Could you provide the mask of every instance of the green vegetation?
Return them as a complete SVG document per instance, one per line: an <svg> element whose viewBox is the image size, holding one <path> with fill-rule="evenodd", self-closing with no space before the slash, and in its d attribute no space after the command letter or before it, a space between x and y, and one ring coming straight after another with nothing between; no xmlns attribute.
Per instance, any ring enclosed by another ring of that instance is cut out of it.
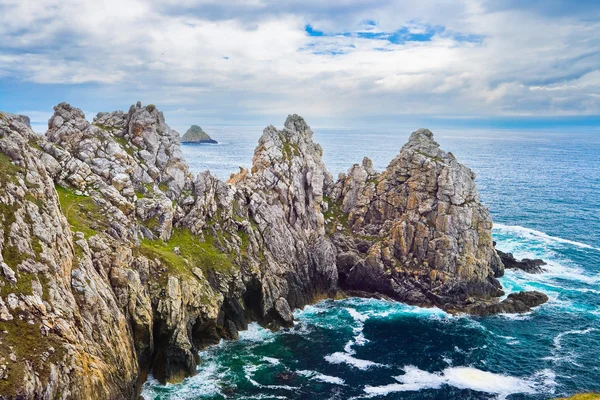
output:
<svg viewBox="0 0 600 400"><path fill-rule="evenodd" d="M2 255L6 264L14 270L17 266L30 257L29 255L18 250L16 246L8 245L8 236L5 240L5 246L3 249Z"/></svg>
<svg viewBox="0 0 600 400"><path fill-rule="evenodd" d="M34 196L29 192L25 194L24 198L25 200L33 203L37 206L39 210L42 210L43 206L43 201Z"/></svg>
<svg viewBox="0 0 600 400"><path fill-rule="evenodd" d="M22 167L14 164L10 158L4 153L0 151L0 171L3 171L0 174L0 185L5 186L8 182L16 184L18 183L17 178L17 174L24 174L26 170Z"/></svg>
<svg viewBox="0 0 600 400"><path fill-rule="evenodd" d="M443 162L441 163L445 162L440 158L436 156L429 155L421 151L417 150L415 150L417 153L423 156L433 160L437 162Z"/></svg>
<svg viewBox="0 0 600 400"><path fill-rule="evenodd" d="M159 215L155 215L144 221L144 225L151 230L155 230L158 226L159 228L160 222L158 216Z"/></svg>
<svg viewBox="0 0 600 400"><path fill-rule="evenodd" d="M160 240L152 240L144 239L136 250L141 254L150 259L154 259L158 258L170 272L179 275L191 275L191 268L198 267L204 271L213 270L224 272L232 271L233 266L232 257L219 251L214 242L214 238L207 234L204 242L200 238L187 229L174 229L172 237L167 243ZM179 255L175 253L175 248L179 248Z"/></svg>
<svg viewBox="0 0 600 400"><path fill-rule="evenodd" d="M18 208L16 205L8 205L0 203L0 213L3 217L2 226L4 229L4 241L2 251L2 255L5 263L14 270L20 263L28 258L28 255L21 252L14 246L9 244L10 231L11 227L16 220L15 213Z"/></svg>
<svg viewBox="0 0 600 400"><path fill-rule="evenodd" d="M375 185L376 188L378 184L379 183L377 178L376 177L372 177L370 178L366 181L367 184L371 184L371 183Z"/></svg>
<svg viewBox="0 0 600 400"><path fill-rule="evenodd" d="M341 202L334 202L325 195L323 199L328 205L328 209L323 214L326 223L326 227L329 227L329 233L333 234L337 228L338 225L341 225L345 230L349 230L348 214L344 213L341 209Z"/></svg>
<svg viewBox="0 0 600 400"><path fill-rule="evenodd" d="M16 247L9 244L10 228L16 221L15 213L21 208L21 202L17 202L11 205L0 203L0 213L2 225L5 231L3 235L4 241L2 248L2 255L7 265L14 269L23 261L30 258L30 254L24 253L20 251ZM17 178L17 174L26 172L24 168L13 164L10 158L5 154L0 152L0 181L3 186L9 182L18 184ZM34 203L41 209L43 205L42 201L34 196L29 191L24 196L24 200ZM36 256L42 251L40 241L35 235L32 239L33 250ZM25 221L30 223L29 215L25 214Z"/></svg>
<svg viewBox="0 0 600 400"><path fill-rule="evenodd" d="M110 127L106 126L102 124L96 123L91 124L93 125L104 131L110 132L113 129Z"/></svg>
<svg viewBox="0 0 600 400"><path fill-rule="evenodd" d="M55 187L58 194L60 203L63 213L71 226L73 231L79 231L84 233L85 239L97 234L97 231L106 228L105 217L98 206L91 197L78 195L66 188L56 185Z"/></svg>
<svg viewBox="0 0 600 400"><path fill-rule="evenodd" d="M292 157L295 156L299 156L300 152L297 144L291 143L289 139L284 136L285 135L280 134L279 136L282 143L283 157L284 160L291 161Z"/></svg>
<svg viewBox="0 0 600 400"><path fill-rule="evenodd" d="M37 141L37 139L30 139L29 141L29 145L34 148L38 150L43 151L43 150L40 146Z"/></svg>
<svg viewBox="0 0 600 400"><path fill-rule="evenodd" d="M56 363L64 358L65 352L64 348L58 337L51 333L47 336L42 335L39 323L31 324L17 318L8 322L0 322L0 353L8 359L8 354L15 353L18 362L7 362L8 372L8 379L0 379L0 393L8 398L17 397L24 384L23 379L26 360L34 365L34 370L38 372L43 383L50 373L50 363ZM41 358L44 353L48 353L45 361Z"/></svg>
<svg viewBox="0 0 600 400"><path fill-rule="evenodd" d="M32 281L35 274L24 272L19 272L16 285L12 285L11 283L4 279L5 286L0 286L0 296L5 297L10 293L14 293L28 295L33 295L32 286Z"/></svg>
<svg viewBox="0 0 600 400"><path fill-rule="evenodd" d="M135 192L136 193L136 197L137 199L141 199L145 197L147 197L153 193L154 193L154 183L144 184L143 188L137 188Z"/></svg>
<svg viewBox="0 0 600 400"><path fill-rule="evenodd" d="M126 138L119 136L114 136L113 138L115 142L119 144L130 156L135 157L135 152L128 140Z"/></svg>

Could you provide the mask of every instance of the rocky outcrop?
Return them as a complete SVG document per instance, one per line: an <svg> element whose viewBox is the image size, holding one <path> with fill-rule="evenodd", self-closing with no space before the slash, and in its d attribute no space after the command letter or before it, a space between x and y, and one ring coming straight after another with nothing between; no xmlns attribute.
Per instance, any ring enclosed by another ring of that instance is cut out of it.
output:
<svg viewBox="0 0 600 400"><path fill-rule="evenodd" d="M541 267L548 264L545 261L540 259L531 259L525 258L521 260L517 260L512 253L506 253L496 250L502 262L506 269L518 269L524 271L528 273L536 274L543 273L545 270Z"/></svg>
<svg viewBox="0 0 600 400"><path fill-rule="evenodd" d="M200 126L196 125L192 125L186 132L183 136L181 140L182 143L202 143L217 144L218 142L214 140L205 132L203 130Z"/></svg>
<svg viewBox="0 0 600 400"><path fill-rule="evenodd" d="M502 264L494 249L491 234L492 221L488 211L480 202L474 181L475 175L471 170L457 162L454 156L441 150L429 130L418 130L412 134L408 142L383 173L374 172L371 161L366 158L361 165L355 164L346 175L342 175L330 193L329 210L325 213L333 240L338 250L337 258L341 288L371 292L378 291L399 301L426 306L437 306L448 310L465 311L480 299L494 298L503 294L497 278L503 274Z"/></svg>
<svg viewBox="0 0 600 400"><path fill-rule="evenodd" d="M428 130L417 131L383 173L374 171L368 158L334 182L322 162L322 148L313 142L311 127L298 115L289 116L281 130L269 125L258 142L250 172L243 169L224 183L207 172L192 177L182 156L179 135L164 122L164 116L153 106L133 105L128 112L99 113L91 125L80 110L62 102L56 106L45 137L35 135L23 117L0 113L0 398L135 399L150 369L158 380L175 382L195 373L199 349L223 339L236 338L251 320L274 329L293 324L292 310L342 291L388 297L414 304L477 314L526 311L544 299L535 293L508 296L502 303L496 298L503 293L496 279L504 270L491 241L491 218L479 201L472 172L440 149Z"/></svg>

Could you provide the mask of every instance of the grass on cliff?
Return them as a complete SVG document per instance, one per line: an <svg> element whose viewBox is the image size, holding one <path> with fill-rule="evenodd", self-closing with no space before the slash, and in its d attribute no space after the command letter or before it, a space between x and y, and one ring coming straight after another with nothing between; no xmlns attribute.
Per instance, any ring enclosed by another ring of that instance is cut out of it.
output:
<svg viewBox="0 0 600 400"><path fill-rule="evenodd" d="M11 227L16 221L15 213L19 207L16 204L8 205L0 203L0 214L2 217L0 229L4 229L3 238L4 236L4 241L2 249L2 256L6 264L14 270L21 262L28 258L28 255L19 251L16 247L9 244L10 231Z"/></svg>
<svg viewBox="0 0 600 400"><path fill-rule="evenodd" d="M0 215L2 216L0 229L4 228L4 242L2 248L2 256L7 265L14 269L19 264L23 261L28 258L28 255L22 253L15 247L9 245L9 231L14 222L16 222L15 213L20 206L16 203L11 205L0 203ZM18 184L17 178L17 174L23 174L25 169L12 163L11 159L4 153L0 151L0 186L4 187L9 183Z"/></svg>
<svg viewBox="0 0 600 400"><path fill-rule="evenodd" d="M324 196L323 201L327 203L328 207L327 211L323 212L324 217L326 226L326 230L329 234L333 234L337 229L338 225L342 226L344 231L348 231L349 227L348 214L344 213L341 209L341 204L334 202L326 196Z"/></svg>
<svg viewBox="0 0 600 400"><path fill-rule="evenodd" d="M414 150L417 151L415 152L421 155L437 162L443 163L444 161L444 160L436 156L434 156L430 155L418 150Z"/></svg>
<svg viewBox="0 0 600 400"><path fill-rule="evenodd" d="M105 228L105 222L106 218L101 211L99 206L95 203L91 197L87 196L78 195L69 189L56 185L55 187L58 195L61 208L71 227L74 232L78 231L83 233L86 239L97 234L99 229Z"/></svg>
<svg viewBox="0 0 600 400"><path fill-rule="evenodd" d="M8 183L17 183L17 174L26 172L23 167L15 165L12 161L9 156L4 153L0 151L0 183L3 187Z"/></svg>
<svg viewBox="0 0 600 400"><path fill-rule="evenodd" d="M113 136L113 140L121 146L130 156L135 157L135 152L128 140L126 138L119 136Z"/></svg>
<svg viewBox="0 0 600 400"><path fill-rule="evenodd" d="M585 394L577 394L573 396L566 398L560 398L554 400L600 400L600 394L594 393L589 393Z"/></svg>
<svg viewBox="0 0 600 400"><path fill-rule="evenodd" d="M232 257L219 251L215 245L212 236L206 235L204 241L187 229L174 229L172 237L167 243L160 240L150 240L146 239L142 240L140 245L137 250L141 254L151 259L158 258L172 273L180 275L190 275L192 267L198 267L204 271L213 270L223 272L231 271L234 266L232 262ZM175 253L175 248L179 248L179 255Z"/></svg>
<svg viewBox="0 0 600 400"><path fill-rule="evenodd" d="M50 363L56 363L63 359L65 352L60 340L52 333L47 336L42 335L39 323L30 324L15 317L14 321L0 322L0 355L7 358L3 363L7 365L8 373L7 379L0 379L0 399L3 395L8 398L17 397L24 386L23 380L25 361L32 363L35 371L39 373L38 377L44 385L50 373ZM17 358L16 362L10 361L9 356L13 352Z"/></svg>
<svg viewBox="0 0 600 400"><path fill-rule="evenodd" d="M26 295L33 295L32 282L34 274L23 272L22 271L16 276L17 280L16 286L12 284L7 280L3 278L4 286L0 286L0 296L5 298L11 293L21 294Z"/></svg>

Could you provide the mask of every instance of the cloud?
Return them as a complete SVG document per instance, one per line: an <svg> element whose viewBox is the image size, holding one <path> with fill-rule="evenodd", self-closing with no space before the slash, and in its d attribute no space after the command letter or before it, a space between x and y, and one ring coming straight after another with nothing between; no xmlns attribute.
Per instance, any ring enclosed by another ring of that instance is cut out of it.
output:
<svg viewBox="0 0 600 400"><path fill-rule="evenodd" d="M566 1L467 0L458 2L341 0L333 3L314 0L271 0L229 1L205 0L165 1L3 0L0 9L0 83L8 81L31 84L43 90L44 85L64 87L88 109L108 109L132 103L140 97L169 110L196 110L199 116L219 116L223 119L253 115L272 116L297 112L309 117L365 117L415 115L439 116L600 115L599 87L600 45L600 14L592 2L579 1L577 7ZM10 104L0 101L0 108L18 107L19 94L11 93ZM189 113L173 113L181 118L191 118Z"/></svg>

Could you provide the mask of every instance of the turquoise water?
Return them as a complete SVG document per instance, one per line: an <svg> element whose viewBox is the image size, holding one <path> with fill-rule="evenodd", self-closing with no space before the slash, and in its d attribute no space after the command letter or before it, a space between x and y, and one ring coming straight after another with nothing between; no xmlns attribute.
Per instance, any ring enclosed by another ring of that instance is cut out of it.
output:
<svg viewBox="0 0 600 400"><path fill-rule="evenodd" d="M274 333L253 324L237 341L223 342L204 351L197 375L177 385L161 386L151 379L145 386L145 399L349 399L354 398L409 399L545 399L581 391L600 391L600 137L597 132L464 132L434 131L437 141L475 171L483 202L490 208L495 222L494 235L499 249L512 252L518 257L539 257L549 262L547 274L539 275L508 271L501 280L506 292L535 289L547 293L551 301L528 314L485 317L451 316L438 309L421 309L396 303L369 299L349 299L341 301L324 301L295 312L297 322L293 328ZM396 154L411 132L399 135L391 131L367 132L356 130L315 129L315 139L324 147L324 158L330 171L336 175L367 154L381 171ZM260 128L213 128L210 135L224 143L218 145L184 146L184 153L196 173L207 168L224 179L240 165L249 166L255 144L261 132Z"/></svg>

